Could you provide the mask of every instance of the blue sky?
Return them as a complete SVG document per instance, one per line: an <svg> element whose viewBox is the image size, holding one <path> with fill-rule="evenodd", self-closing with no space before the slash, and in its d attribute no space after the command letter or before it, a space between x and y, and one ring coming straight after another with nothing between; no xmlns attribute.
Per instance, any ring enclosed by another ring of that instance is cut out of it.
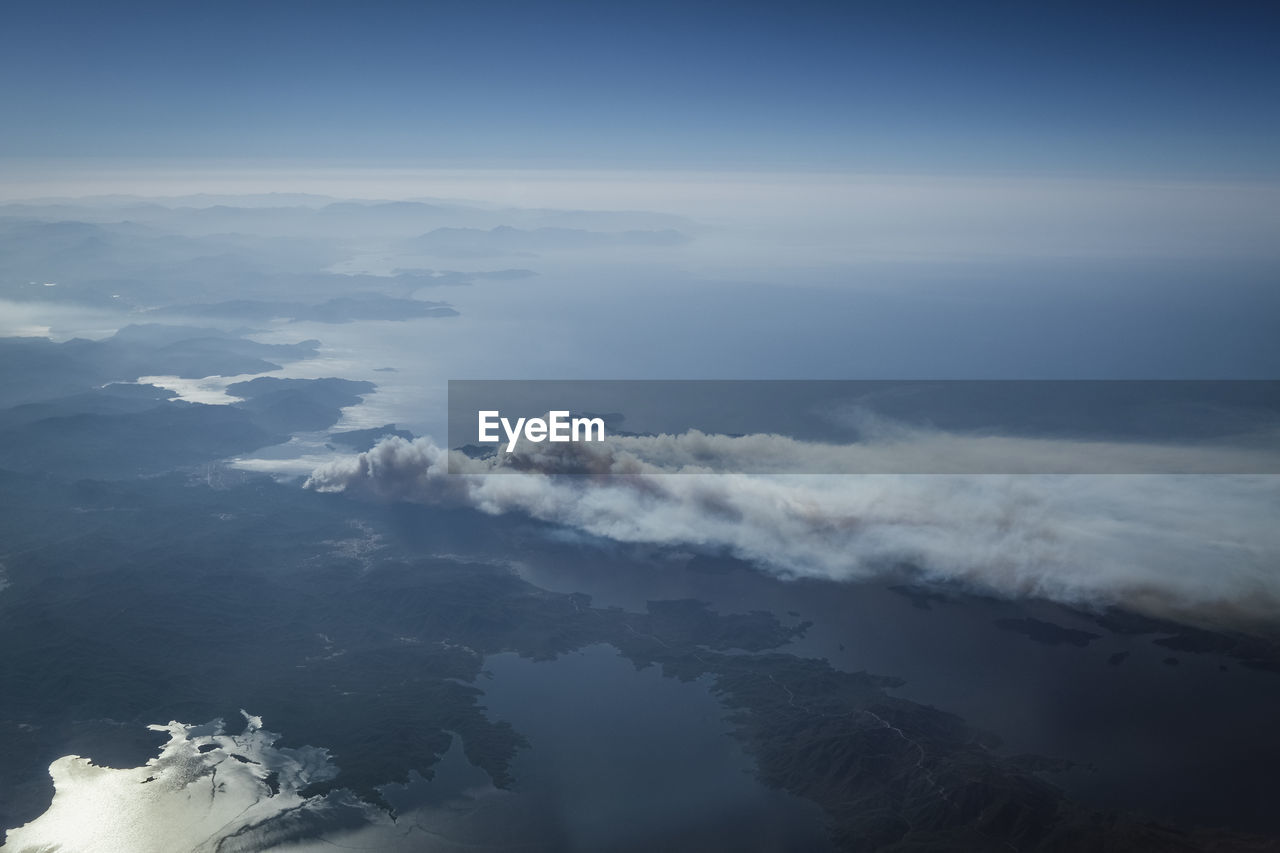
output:
<svg viewBox="0 0 1280 853"><path fill-rule="evenodd" d="M1274 177L1280 148L1280 64L1273 42L1280 14L1261 4L925 3L891 3L153 3L8 3L0 37L0 156L295 158L436 165L843 169L862 171L1128 173L1198 177Z"/></svg>

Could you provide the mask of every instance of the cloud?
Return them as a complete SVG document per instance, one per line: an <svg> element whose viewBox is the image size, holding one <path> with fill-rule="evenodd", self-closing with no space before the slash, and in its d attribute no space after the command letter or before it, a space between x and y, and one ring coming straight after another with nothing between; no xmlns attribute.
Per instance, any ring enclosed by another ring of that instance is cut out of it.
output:
<svg viewBox="0 0 1280 853"><path fill-rule="evenodd" d="M382 500L470 506L491 514L514 512L616 541L726 551L784 578L813 577L848 582L906 573L924 581L960 584L976 591L1010 597L1038 597L1084 607L1116 605L1192 623L1273 629L1280 604L1280 527L1274 523L1280 504L1280 477L1265 475L788 475L697 472L729 469L739 453L773 454L779 466L787 455L842 451L774 436L684 435L629 438L602 445L560 444L479 460L445 452L427 439L388 438L365 453L328 462L314 471L305 486ZM1064 441L1055 453L1081 454ZM576 472L586 476L555 476L554 472Z"/></svg>

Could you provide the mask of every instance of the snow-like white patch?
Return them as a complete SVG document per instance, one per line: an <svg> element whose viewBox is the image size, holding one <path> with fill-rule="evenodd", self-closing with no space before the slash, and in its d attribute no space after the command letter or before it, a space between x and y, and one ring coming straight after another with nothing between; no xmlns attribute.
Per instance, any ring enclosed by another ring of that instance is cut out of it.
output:
<svg viewBox="0 0 1280 853"><path fill-rule="evenodd" d="M6 849L20 853L55 850L82 853L203 853L257 850L313 833L318 824L365 822L380 813L342 793L306 798L300 792L309 784L333 778L338 773L325 749L310 747L291 749L273 746L279 736L263 729L261 718L243 712L247 725L242 734L226 735L220 721L202 727L175 722L150 726L153 731L168 731L169 739L158 756L140 767L116 769L98 766L79 756L67 755L49 766L56 791L50 808L37 819L8 833Z"/></svg>

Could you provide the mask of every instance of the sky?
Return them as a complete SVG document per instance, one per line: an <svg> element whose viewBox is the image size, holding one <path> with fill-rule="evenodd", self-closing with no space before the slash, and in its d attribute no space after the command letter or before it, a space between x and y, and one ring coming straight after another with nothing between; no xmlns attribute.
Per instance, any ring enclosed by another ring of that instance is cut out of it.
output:
<svg viewBox="0 0 1280 853"><path fill-rule="evenodd" d="M845 170L869 172L1148 175L1194 179L1275 178L1280 138L1280 64L1273 43L1280 12L1264 3L784 3L250 3L20 2L7 3L0 46L0 158L297 159L430 166Z"/></svg>

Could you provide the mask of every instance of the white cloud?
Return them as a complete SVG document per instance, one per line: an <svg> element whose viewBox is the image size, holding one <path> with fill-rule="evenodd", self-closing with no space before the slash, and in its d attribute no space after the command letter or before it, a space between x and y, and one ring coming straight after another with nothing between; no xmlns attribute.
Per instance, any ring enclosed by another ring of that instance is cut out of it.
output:
<svg viewBox="0 0 1280 853"><path fill-rule="evenodd" d="M327 463L313 471L307 487L389 500L468 505L491 514L517 512L616 541L726 550L780 576L859 580L908 570L930 581L958 583L979 591L1013 597L1036 596L1080 606L1123 605L1146 613L1201 623L1250 627L1273 623L1280 612L1280 477L1265 475L823 475L665 474L695 459L710 467L730 468L740 452L795 454L832 451L789 439L698 435L690 438L646 437L608 445L541 445L537 451L498 456L497 462L453 456L454 465L470 474L448 474L449 455L427 440L386 439L368 452ZM522 473L487 474L495 464L523 469ZM545 471L591 471L586 476L550 476ZM1078 454L1082 449L1062 446L1055 453Z"/></svg>

